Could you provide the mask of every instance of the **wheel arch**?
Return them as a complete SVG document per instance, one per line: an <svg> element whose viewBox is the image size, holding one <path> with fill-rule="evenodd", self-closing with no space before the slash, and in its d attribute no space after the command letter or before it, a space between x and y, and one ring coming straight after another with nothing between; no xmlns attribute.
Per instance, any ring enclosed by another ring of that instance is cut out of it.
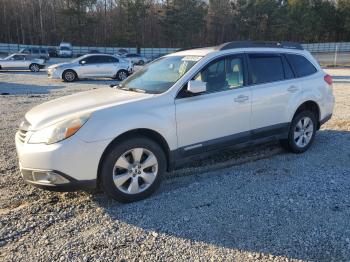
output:
<svg viewBox="0 0 350 262"><path fill-rule="evenodd" d="M293 115L293 118L299 113L305 110L306 110L310 111L314 113L317 120L317 129L321 128L320 127L320 118L321 114L320 107L316 102L312 100L308 100L299 105L296 109Z"/></svg>
<svg viewBox="0 0 350 262"><path fill-rule="evenodd" d="M127 131L121 134L115 138L109 143L105 149L102 154L98 165L97 176L97 186L99 186L101 174L101 168L104 158L113 147L122 141L136 136L142 136L152 140L160 145L164 152L167 160L167 169L169 169L170 163L170 148L164 137L159 133L158 132L151 129L143 128L138 128L140 129L135 129Z"/></svg>
<svg viewBox="0 0 350 262"><path fill-rule="evenodd" d="M78 78L78 74L77 73L74 69L69 68L64 70L63 71L61 75L61 79L65 79L63 77L65 73L65 72L70 71L74 72L77 78Z"/></svg>

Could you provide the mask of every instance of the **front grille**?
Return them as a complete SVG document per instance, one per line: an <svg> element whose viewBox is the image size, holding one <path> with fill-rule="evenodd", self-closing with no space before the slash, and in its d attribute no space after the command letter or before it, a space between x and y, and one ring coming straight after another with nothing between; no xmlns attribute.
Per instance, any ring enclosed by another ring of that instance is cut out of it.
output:
<svg viewBox="0 0 350 262"><path fill-rule="evenodd" d="M23 143L25 142L27 133L29 131L23 130L20 129L18 132L18 136L20 141Z"/></svg>

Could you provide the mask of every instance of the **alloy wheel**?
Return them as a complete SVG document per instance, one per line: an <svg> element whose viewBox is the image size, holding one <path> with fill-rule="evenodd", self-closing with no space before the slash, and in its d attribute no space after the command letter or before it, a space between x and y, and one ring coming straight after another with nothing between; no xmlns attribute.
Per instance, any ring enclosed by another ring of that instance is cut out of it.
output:
<svg viewBox="0 0 350 262"><path fill-rule="evenodd" d="M75 77L75 76L74 72L70 71L69 71L65 73L65 77L67 81L74 81Z"/></svg>
<svg viewBox="0 0 350 262"><path fill-rule="evenodd" d="M127 73L124 71L122 71L118 73L118 76L119 80L123 81L124 80L127 78Z"/></svg>
<svg viewBox="0 0 350 262"><path fill-rule="evenodd" d="M32 67L30 68L32 72L38 72L40 69L38 65L34 64L30 66Z"/></svg>
<svg viewBox="0 0 350 262"><path fill-rule="evenodd" d="M294 141L296 145L300 148L304 148L305 147L309 144L311 140L313 135L314 129L313 121L308 117L302 117L296 125L294 131Z"/></svg>
<svg viewBox="0 0 350 262"><path fill-rule="evenodd" d="M134 148L122 154L117 160L114 166L113 171L113 180L116 187L121 191L127 194L137 194L142 192L149 188L155 180L158 174L158 161L155 155L150 151L144 148Z"/></svg>

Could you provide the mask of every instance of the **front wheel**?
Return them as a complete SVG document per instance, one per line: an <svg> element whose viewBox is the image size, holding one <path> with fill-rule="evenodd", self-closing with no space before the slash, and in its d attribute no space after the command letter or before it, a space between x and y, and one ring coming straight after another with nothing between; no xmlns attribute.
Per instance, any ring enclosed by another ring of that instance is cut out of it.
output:
<svg viewBox="0 0 350 262"><path fill-rule="evenodd" d="M66 70L65 72L64 70L62 77L65 82L72 82L76 80L77 78L77 77L76 73L72 70Z"/></svg>
<svg viewBox="0 0 350 262"><path fill-rule="evenodd" d="M30 65L29 68L31 72L39 72L40 70L40 66L37 64L34 63Z"/></svg>
<svg viewBox="0 0 350 262"><path fill-rule="evenodd" d="M312 144L314 140L316 132L317 123L315 115L310 111L302 111L294 117L289 130L288 139L280 141L282 146L286 149L294 153L302 153L308 150Z"/></svg>
<svg viewBox="0 0 350 262"><path fill-rule="evenodd" d="M166 159L163 149L155 142L145 137L137 137L117 144L115 147L110 150L102 162L100 182L105 193L112 198L120 202L132 202L141 200L151 195L160 185L161 178L166 171Z"/></svg>

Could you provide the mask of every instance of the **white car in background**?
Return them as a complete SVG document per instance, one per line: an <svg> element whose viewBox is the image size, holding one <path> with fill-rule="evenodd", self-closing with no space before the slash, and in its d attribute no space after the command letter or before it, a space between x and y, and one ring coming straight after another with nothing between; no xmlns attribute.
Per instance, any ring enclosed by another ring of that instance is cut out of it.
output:
<svg viewBox="0 0 350 262"><path fill-rule="evenodd" d="M39 72L40 70L41 69L45 67L45 60L43 59L33 58L31 55L19 53L20 54L12 54L7 57L3 59L0 59L0 69L8 69L12 70L19 69L28 69L33 72Z"/></svg>
<svg viewBox="0 0 350 262"><path fill-rule="evenodd" d="M88 54L75 59L70 62L66 63L56 64L48 67L48 77L55 79L62 79L67 82L72 82L78 79L87 78L109 78L116 79L121 81L127 78L133 71L133 67L132 63L116 57L116 56L104 54Z"/></svg>
<svg viewBox="0 0 350 262"><path fill-rule="evenodd" d="M151 61L148 58L144 57L139 54L127 53L129 54L125 54L124 53L123 58L126 60L131 62L136 65L143 65Z"/></svg>
<svg viewBox="0 0 350 262"><path fill-rule="evenodd" d="M73 56L73 48L71 44L69 43L63 42L61 43L60 43L58 55L60 56L58 57L67 57L72 58Z"/></svg>

